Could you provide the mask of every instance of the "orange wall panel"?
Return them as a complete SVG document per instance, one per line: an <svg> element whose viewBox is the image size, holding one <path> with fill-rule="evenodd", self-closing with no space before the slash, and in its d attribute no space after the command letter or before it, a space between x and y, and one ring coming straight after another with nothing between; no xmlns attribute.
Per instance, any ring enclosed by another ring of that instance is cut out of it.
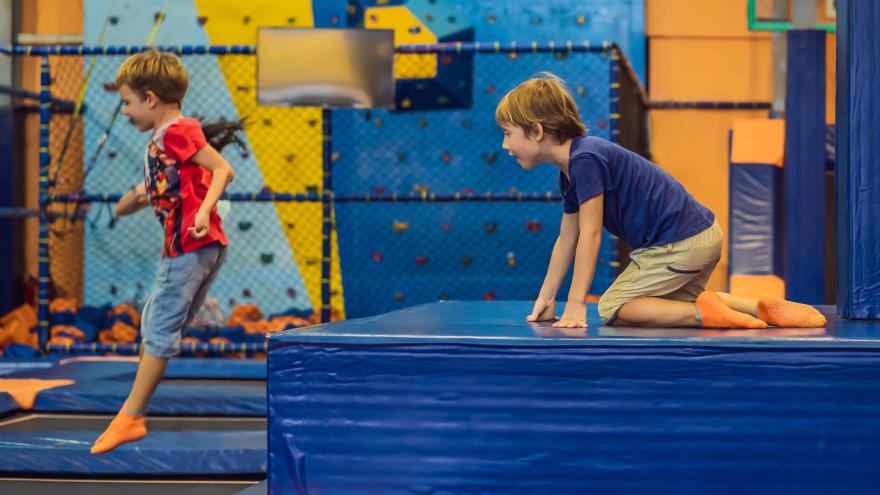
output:
<svg viewBox="0 0 880 495"><path fill-rule="evenodd" d="M732 37L753 37L770 39L767 33L753 33L748 31L747 0L646 0L646 32L649 37L711 37L715 38Z"/></svg>
<svg viewBox="0 0 880 495"><path fill-rule="evenodd" d="M655 38L650 40L650 62L649 73L651 100L753 101L768 101L772 99L772 48L770 39L689 39Z"/></svg>

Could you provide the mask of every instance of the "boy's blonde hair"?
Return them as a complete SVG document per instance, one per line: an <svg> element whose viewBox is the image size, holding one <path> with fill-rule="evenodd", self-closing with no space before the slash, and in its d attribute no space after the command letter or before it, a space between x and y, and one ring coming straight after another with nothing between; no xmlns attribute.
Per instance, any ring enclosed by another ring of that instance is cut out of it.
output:
<svg viewBox="0 0 880 495"><path fill-rule="evenodd" d="M143 99L148 91L153 91L162 102L181 104L188 85L188 75L178 56L172 53L159 52L156 48L133 55L124 61L117 71L115 83L118 88L126 84Z"/></svg>
<svg viewBox="0 0 880 495"><path fill-rule="evenodd" d="M581 120L577 106L573 98L565 88L565 84L559 77L543 71L535 77L520 84L504 96L496 109L495 119L499 124L516 125L522 128L527 137L535 130L535 124L541 124L545 132L551 134L561 143L585 133L587 129Z"/></svg>

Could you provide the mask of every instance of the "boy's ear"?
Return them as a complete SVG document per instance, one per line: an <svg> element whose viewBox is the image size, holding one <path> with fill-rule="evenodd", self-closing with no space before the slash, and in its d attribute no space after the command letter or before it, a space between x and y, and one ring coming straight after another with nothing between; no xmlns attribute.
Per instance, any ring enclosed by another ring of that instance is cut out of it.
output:
<svg viewBox="0 0 880 495"><path fill-rule="evenodd" d="M145 103L150 107L153 108L161 101L156 94L151 90L146 90L144 93L145 97L144 98Z"/></svg>
<svg viewBox="0 0 880 495"><path fill-rule="evenodd" d="M535 141L539 142L543 139L545 134L542 124L538 123L534 123L532 127L532 132Z"/></svg>

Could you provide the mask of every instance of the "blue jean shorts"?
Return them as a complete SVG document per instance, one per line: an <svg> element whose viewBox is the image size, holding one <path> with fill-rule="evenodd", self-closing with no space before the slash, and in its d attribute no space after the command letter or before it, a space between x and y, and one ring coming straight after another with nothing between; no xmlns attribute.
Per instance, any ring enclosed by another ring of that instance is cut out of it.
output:
<svg viewBox="0 0 880 495"><path fill-rule="evenodd" d="M141 334L145 352L156 357L171 357L179 353L183 331L187 328L203 304L209 288L215 278L226 256L226 248L218 243L213 243L191 252L172 257L163 258L160 263L156 283L156 288L147 300L142 312Z"/></svg>

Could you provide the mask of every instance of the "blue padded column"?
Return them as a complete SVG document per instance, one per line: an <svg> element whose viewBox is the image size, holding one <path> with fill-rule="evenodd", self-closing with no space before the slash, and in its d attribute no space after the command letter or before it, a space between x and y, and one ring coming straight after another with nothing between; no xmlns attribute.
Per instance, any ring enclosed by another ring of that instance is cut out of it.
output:
<svg viewBox="0 0 880 495"><path fill-rule="evenodd" d="M880 42L876 27L880 26L880 1L838 0L837 63L837 146L836 159L837 231L837 302L839 315L848 318L880 318L880 218L880 123L877 118L880 113Z"/></svg>
<svg viewBox="0 0 880 495"><path fill-rule="evenodd" d="M825 232L824 226L825 122L825 32L816 30L793 30L788 32L785 164L785 252L784 270L787 299L810 304L824 304L824 254Z"/></svg>

